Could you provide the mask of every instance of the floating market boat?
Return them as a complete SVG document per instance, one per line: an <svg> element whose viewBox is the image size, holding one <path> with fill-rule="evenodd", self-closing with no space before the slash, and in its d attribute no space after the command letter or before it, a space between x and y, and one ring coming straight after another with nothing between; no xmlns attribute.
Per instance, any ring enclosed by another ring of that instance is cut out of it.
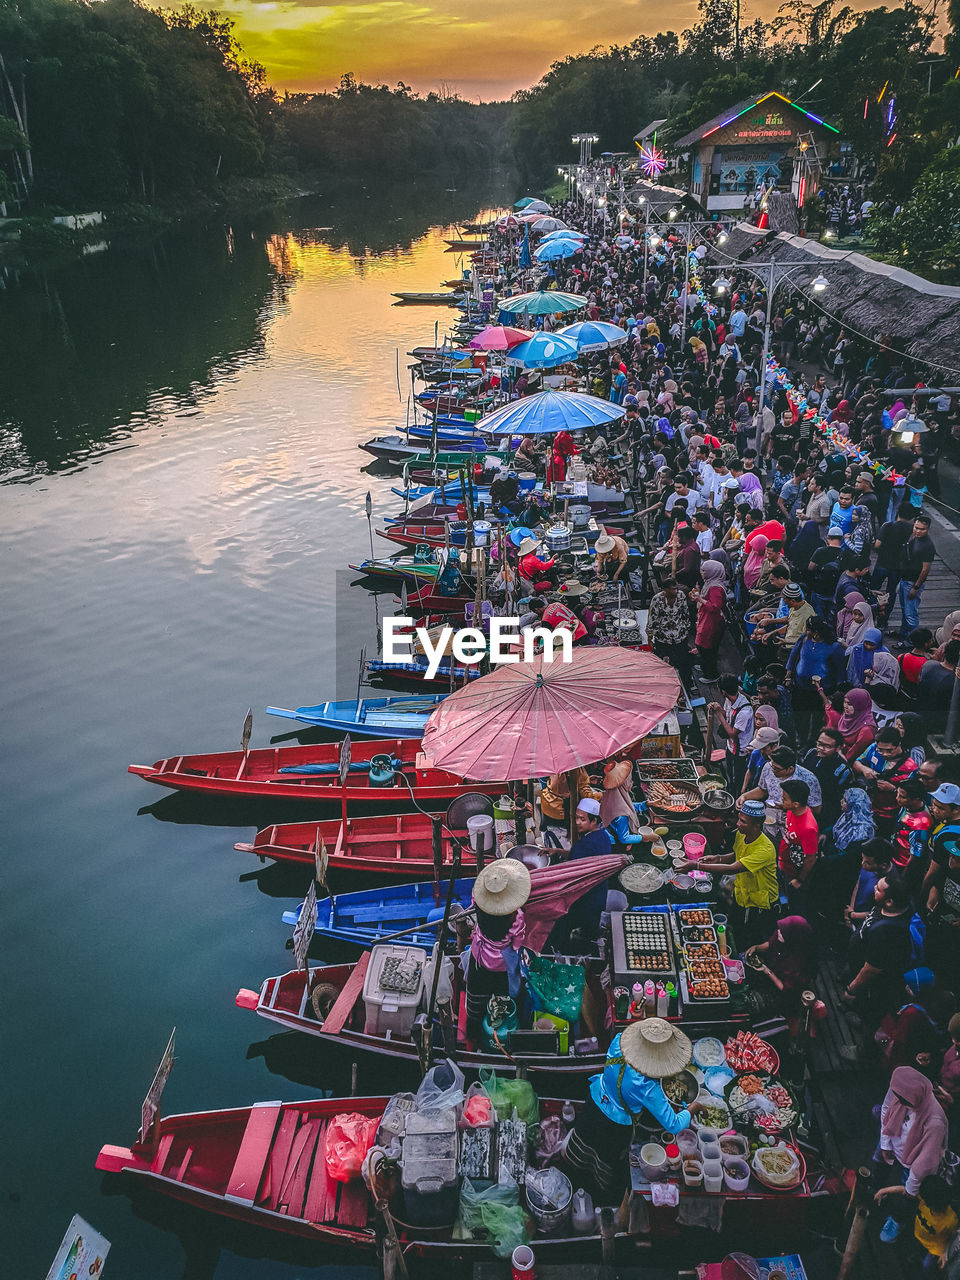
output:
<svg viewBox="0 0 960 1280"><path fill-rule="evenodd" d="M374 1251L377 1245L375 1203L359 1175L343 1182L332 1178L327 1154L337 1135L336 1121L339 1116L382 1117L391 1099L385 1096L313 1099L297 1102L260 1102L251 1106L158 1117L155 1140L126 1147L104 1144L96 1159L97 1170L131 1177L161 1194L208 1212L309 1241ZM398 1186L391 1201L393 1222L404 1256L451 1260L489 1256L492 1247L485 1231L454 1240L453 1229L459 1179L454 1158L452 1184L439 1202L453 1205L448 1220L441 1225L413 1226L403 1220L407 1200ZM591 1238L568 1233L534 1241L538 1256L547 1250L560 1252ZM518 1176L523 1179L529 1154L524 1124L515 1122L519 1145L513 1156ZM565 1104L561 1099L539 1098L540 1117L559 1117ZM413 1191L409 1204L433 1207L431 1194ZM432 1189L436 1180L424 1179Z"/></svg>
<svg viewBox="0 0 960 1280"><path fill-rule="evenodd" d="M315 908L315 935L368 948L393 934L402 933L396 940L397 944L431 949L437 940L437 923L443 916L449 882L442 881L438 884L425 880L409 884L388 886L320 899ZM455 880L452 902L452 914L466 912L472 906L473 877ZM283 922L291 926L297 925L303 903L296 910L283 912Z"/></svg>
<svg viewBox="0 0 960 1280"><path fill-rule="evenodd" d="M499 795L506 785L502 782L469 785L447 771L426 766L419 739L371 739L350 744L350 768L344 784L340 782L341 743L335 743L168 757L149 765L129 765L128 771L153 783L173 789L219 795L236 795L334 802L361 800L394 806L413 797L419 802L449 800L469 790Z"/></svg>
<svg viewBox="0 0 960 1280"><path fill-rule="evenodd" d="M413 877L432 877L435 873L432 839L433 824L428 816L417 812L309 822L276 824L258 831L253 843L237 842L234 847L238 851L252 853L261 858L314 867L318 835L327 849L330 868L381 875ZM454 864L452 839L444 826L442 837L442 861L446 868ZM469 845L464 851L462 862L465 869L474 865L473 855Z"/></svg>
<svg viewBox="0 0 960 1280"><path fill-rule="evenodd" d="M430 687L449 687L451 676L451 667L449 661L440 663L433 678L428 678L428 661L426 657L416 657L407 662L389 662L379 659L371 659L366 664L365 675L368 680L379 680L407 682ZM453 671L453 682L458 686L477 679L483 674L479 665L469 666L455 664Z"/></svg>
<svg viewBox="0 0 960 1280"><path fill-rule="evenodd" d="M391 296L397 299L402 304L439 305L454 305L458 302L456 295L452 296L446 292L414 292L404 291L391 293Z"/></svg>
<svg viewBox="0 0 960 1280"><path fill-rule="evenodd" d="M350 569L365 576L389 581L416 585L436 581L443 567L438 559L430 559L420 556L412 560L367 558L358 564L349 564ZM435 549L427 548L431 556L435 556Z"/></svg>
<svg viewBox="0 0 960 1280"><path fill-rule="evenodd" d="M427 695L420 697L395 697L327 702L311 706L302 706L293 710L267 706L266 713L345 734L380 736L420 738L430 714L442 700L443 695Z"/></svg>
<svg viewBox="0 0 960 1280"><path fill-rule="evenodd" d="M452 248L465 251L471 251L484 250L488 248L488 243L486 239L474 239L470 240L463 238L457 238L455 239L446 239L445 243Z"/></svg>

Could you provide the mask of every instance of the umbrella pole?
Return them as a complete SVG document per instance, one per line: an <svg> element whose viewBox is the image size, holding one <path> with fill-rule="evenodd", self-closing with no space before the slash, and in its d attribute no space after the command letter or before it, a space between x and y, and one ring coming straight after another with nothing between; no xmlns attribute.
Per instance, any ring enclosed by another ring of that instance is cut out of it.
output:
<svg viewBox="0 0 960 1280"><path fill-rule="evenodd" d="M434 966L432 985L426 1018L426 1043L423 1047L426 1063L424 1074L429 1070L432 1058L432 1030L435 1013L438 987L442 960L446 944L455 886L460 874L462 849L459 839L452 835L453 861L436 950L437 954L437 962Z"/></svg>
<svg viewBox="0 0 960 1280"><path fill-rule="evenodd" d="M570 803L568 829L571 848L576 838L576 820L575 815L579 800L578 769L570 770L566 775Z"/></svg>

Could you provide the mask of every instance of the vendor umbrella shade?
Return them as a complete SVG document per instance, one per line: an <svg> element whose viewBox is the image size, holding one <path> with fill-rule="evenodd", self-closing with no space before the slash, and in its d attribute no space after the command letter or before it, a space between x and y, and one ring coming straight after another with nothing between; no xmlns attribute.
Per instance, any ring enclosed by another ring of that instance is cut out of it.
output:
<svg viewBox="0 0 960 1280"><path fill-rule="evenodd" d="M500 314L516 315L525 314L534 316L556 314L578 310L588 305L588 298L560 291L540 290L514 296L505 300L499 304Z"/></svg>
<svg viewBox="0 0 960 1280"><path fill-rule="evenodd" d="M568 228L545 233L541 239L541 245L545 244L557 239L571 240L583 243L589 238L586 235Z"/></svg>
<svg viewBox="0 0 960 1280"><path fill-rule="evenodd" d="M585 894L623 869L631 860L625 855L610 854L594 856L531 871L531 888L530 895L524 907L525 929L524 945L535 952L542 950L554 924L568 912L574 903Z"/></svg>
<svg viewBox="0 0 960 1280"><path fill-rule="evenodd" d="M583 250L583 245L579 242L574 240L558 239L538 247L534 254L535 259L539 262L545 262L566 259Z"/></svg>
<svg viewBox="0 0 960 1280"><path fill-rule="evenodd" d="M554 434L562 430L575 431L604 425L622 417L625 411L620 405L585 394L559 391L543 391L502 406L480 420L476 425L485 434L512 434L521 435Z"/></svg>
<svg viewBox="0 0 960 1280"><path fill-rule="evenodd" d="M523 343L534 336L532 331L506 326L489 326L473 337L468 344L469 348L487 351L504 351Z"/></svg>
<svg viewBox="0 0 960 1280"><path fill-rule="evenodd" d="M424 732L423 750L429 764L474 780L524 780L564 772L603 760L648 734L675 706L680 693L680 681L671 667L651 654L614 647L572 649L571 662L564 662L559 647L551 663L542 654L529 663L501 664L490 673L446 698L431 715Z"/></svg>
<svg viewBox="0 0 960 1280"><path fill-rule="evenodd" d="M527 196L517 201L514 207L520 209L531 211L546 212L550 212L550 206L545 202L539 199Z"/></svg>
<svg viewBox="0 0 960 1280"><path fill-rule="evenodd" d="M506 359L508 365L530 369L539 368L550 368L577 360L579 352L575 343L556 334L538 333L526 341L513 347Z"/></svg>
<svg viewBox="0 0 960 1280"><path fill-rule="evenodd" d="M567 230L566 224L561 220L551 216L542 216L530 223L531 230L535 232L551 232L559 230Z"/></svg>
<svg viewBox="0 0 960 1280"><path fill-rule="evenodd" d="M628 336L626 331L618 326L610 323L597 321L587 321L573 324L557 331L557 336L568 338L576 344L579 352L584 353L595 352L612 348L626 341Z"/></svg>

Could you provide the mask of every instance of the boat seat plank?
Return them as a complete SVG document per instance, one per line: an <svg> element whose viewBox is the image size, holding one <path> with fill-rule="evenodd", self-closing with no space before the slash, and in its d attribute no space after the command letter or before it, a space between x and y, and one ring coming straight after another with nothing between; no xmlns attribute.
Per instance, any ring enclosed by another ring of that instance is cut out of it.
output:
<svg viewBox="0 0 960 1280"><path fill-rule="evenodd" d="M153 1165L154 1170L159 1173L163 1172L165 1164L175 1137L172 1133L167 1133L161 1138Z"/></svg>
<svg viewBox="0 0 960 1280"><path fill-rule="evenodd" d="M321 1118L306 1121L300 1132L306 1132L306 1138L297 1162L297 1165L285 1197L289 1217L302 1217L307 1187L317 1142L323 1123Z"/></svg>
<svg viewBox="0 0 960 1280"><path fill-rule="evenodd" d="M253 1202L270 1150L281 1107L277 1105L254 1106L251 1110L225 1194Z"/></svg>
<svg viewBox="0 0 960 1280"><path fill-rule="evenodd" d="M192 1146L188 1146L185 1152L182 1160L176 1171L172 1171L171 1176L175 1178L178 1182L183 1181L195 1150Z"/></svg>
<svg viewBox="0 0 960 1280"><path fill-rule="evenodd" d="M343 1028L353 1009L354 1005L362 992L365 976L370 959L370 951L365 951L352 971L323 1024L324 1034L338 1034Z"/></svg>
<svg viewBox="0 0 960 1280"><path fill-rule="evenodd" d="M338 1225L358 1228L366 1226L369 1212L369 1197L365 1184L360 1180L340 1184L340 1195L337 1219Z"/></svg>
<svg viewBox="0 0 960 1280"><path fill-rule="evenodd" d="M292 1145L299 1125L299 1113L294 1107L284 1111L271 1151L267 1169L257 1199L258 1203L272 1209L276 1208L284 1174Z"/></svg>
<svg viewBox="0 0 960 1280"><path fill-rule="evenodd" d="M336 1182L327 1171L325 1155L329 1121L324 1119L316 1142L315 1153L303 1214L307 1221L321 1223L328 1221L333 1215L336 1202Z"/></svg>
<svg viewBox="0 0 960 1280"><path fill-rule="evenodd" d="M294 1138L281 1181L280 1190L276 1203L277 1212L288 1213L290 1194L304 1149L311 1136L311 1129L309 1123L300 1126ZM298 1112L298 1125L300 1119Z"/></svg>
<svg viewBox="0 0 960 1280"><path fill-rule="evenodd" d="M386 920L397 927L404 927L399 922L414 922L423 918L425 913L423 900L405 903L396 898L387 904L381 903L375 906L357 906L337 917L337 923L342 926L350 923L357 924Z"/></svg>

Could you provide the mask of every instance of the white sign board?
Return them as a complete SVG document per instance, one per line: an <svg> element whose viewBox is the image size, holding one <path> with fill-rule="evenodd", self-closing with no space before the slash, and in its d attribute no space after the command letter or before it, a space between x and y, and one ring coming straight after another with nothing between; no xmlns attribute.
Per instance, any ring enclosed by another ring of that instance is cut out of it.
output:
<svg viewBox="0 0 960 1280"><path fill-rule="evenodd" d="M96 1280L102 1273L103 1264L110 1249L110 1242L96 1231L79 1215L74 1215L45 1280Z"/></svg>

